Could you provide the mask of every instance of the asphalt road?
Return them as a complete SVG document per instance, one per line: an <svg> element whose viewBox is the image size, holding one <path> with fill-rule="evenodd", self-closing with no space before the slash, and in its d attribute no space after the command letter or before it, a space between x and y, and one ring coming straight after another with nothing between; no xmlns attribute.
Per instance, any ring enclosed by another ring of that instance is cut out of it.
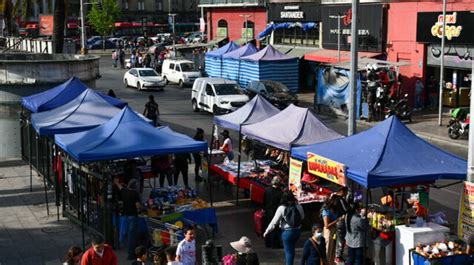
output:
<svg viewBox="0 0 474 265"><path fill-rule="evenodd" d="M169 126L174 130L193 137L196 127L204 128L206 134L206 139L209 139L212 126L212 114L205 112L192 112L190 97L192 88L188 87L182 89L175 85L169 85L162 91L139 91L133 88L125 88L122 81L125 70L111 67L112 63L110 58L103 56L100 62L100 72L102 77L96 82L96 89L106 93L109 89L113 89L117 96L126 101L138 112L142 112L149 95L154 95L160 109L160 124ZM221 239L217 238L223 245L233 239L237 240L240 235L253 233L253 227L252 222L253 210L245 207L234 207L230 203L233 199L234 189L223 183L213 188L214 200L218 202L219 212L219 223L222 231L226 232ZM430 189L430 212L444 211L450 222L456 226L461 185L459 184L440 189ZM329 126L341 133L346 133L346 121L340 120L323 119ZM467 153L463 149L453 146L436 144L441 148L467 159ZM198 185L197 190L207 195L205 187ZM441 186L452 182L446 181L436 183ZM280 255L280 252L268 253L269 258L273 255ZM231 133L232 139L237 139L237 133ZM243 221L235 224L235 218ZM361 131L366 128L357 128ZM224 251L229 249L225 246Z"/></svg>

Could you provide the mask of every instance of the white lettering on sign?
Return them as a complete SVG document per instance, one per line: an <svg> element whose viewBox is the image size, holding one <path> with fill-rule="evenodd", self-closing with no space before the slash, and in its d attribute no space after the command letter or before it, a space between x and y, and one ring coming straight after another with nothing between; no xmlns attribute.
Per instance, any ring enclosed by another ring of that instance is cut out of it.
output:
<svg viewBox="0 0 474 265"><path fill-rule="evenodd" d="M284 10L299 10L299 6L297 5L293 5L289 6L284 6Z"/></svg>
<svg viewBox="0 0 474 265"><path fill-rule="evenodd" d="M359 29L358 31L358 35L362 36L366 36L370 35L370 31L367 29ZM342 29L341 32L342 35L351 35L351 29ZM330 29L330 34L337 34L339 33L338 29Z"/></svg>
<svg viewBox="0 0 474 265"><path fill-rule="evenodd" d="M291 12L287 11L282 11L280 14L280 18L287 18L296 19L300 19L304 18L304 12L300 11L295 11Z"/></svg>

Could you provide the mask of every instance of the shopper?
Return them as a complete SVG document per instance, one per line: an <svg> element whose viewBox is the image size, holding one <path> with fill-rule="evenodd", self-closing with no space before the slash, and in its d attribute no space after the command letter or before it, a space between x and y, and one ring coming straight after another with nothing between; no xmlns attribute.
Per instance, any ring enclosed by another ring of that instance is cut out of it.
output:
<svg viewBox="0 0 474 265"><path fill-rule="evenodd" d="M195 180L196 182L200 182L203 180L199 173L202 168L202 164L201 155L200 153L193 153L194 165ZM196 131L196 133L193 139L197 141L204 141L204 130L201 128L197 128Z"/></svg>
<svg viewBox="0 0 474 265"><path fill-rule="evenodd" d="M145 265L146 263L147 257L148 255L146 247L142 246L138 246L135 250L136 260L131 263L131 265Z"/></svg>
<svg viewBox="0 0 474 265"><path fill-rule="evenodd" d="M144 59L143 61L144 67L149 68L151 67L151 61L152 63L151 56L150 54L146 54Z"/></svg>
<svg viewBox="0 0 474 265"><path fill-rule="evenodd" d="M171 246L165 249L165 250L167 262L166 264L169 265L181 265L182 263L178 261L176 261L176 248L175 246Z"/></svg>
<svg viewBox="0 0 474 265"><path fill-rule="evenodd" d="M322 232L322 228L320 224L315 224L312 228L312 233L310 238L306 241L304 245L302 258L300 264L301 265L323 265L327 264L326 253L326 246L325 248L326 243Z"/></svg>
<svg viewBox="0 0 474 265"><path fill-rule="evenodd" d="M128 227L127 236L127 251L128 255L127 259L131 260L135 260L135 255L136 239L138 231L138 213L141 208L141 200L140 195L137 190L137 182L135 179L131 179L128 184L126 188L122 186L117 178L113 181L120 191L120 198L123 203L122 212L122 216L126 222L125 227Z"/></svg>
<svg viewBox="0 0 474 265"><path fill-rule="evenodd" d="M228 130L224 130L220 133L223 137L223 143L220 147L220 150L224 151L224 152L229 160L230 161L232 161L234 157L233 149L232 145L232 141L229 135L229 131Z"/></svg>
<svg viewBox="0 0 474 265"><path fill-rule="evenodd" d="M117 97L114 91L112 90L114 89L109 89L108 93L106 94L109 96L114 98L118 98Z"/></svg>
<svg viewBox="0 0 474 265"><path fill-rule="evenodd" d="M354 203L347 215L346 220L347 226L346 243L348 247L348 254L347 265L363 265L364 250L368 245L368 237L367 233L368 225L368 221L366 215L365 209L361 209L360 204L358 203Z"/></svg>
<svg viewBox="0 0 474 265"><path fill-rule="evenodd" d="M294 261L295 251L295 245L300 236L301 232L301 224L304 217L304 212L302 206L298 204L292 192L289 191L282 194L282 205L279 206L274 216L266 230L264 234L264 237L268 236L270 232L274 230L278 225L282 231L282 239L285 252L286 265L292 265Z"/></svg>
<svg viewBox="0 0 474 265"><path fill-rule="evenodd" d="M113 62L112 64L115 69L117 66L118 61L119 57L117 51L118 50L113 50L112 53L112 57L111 55Z"/></svg>
<svg viewBox="0 0 474 265"><path fill-rule="evenodd" d="M119 61L122 69L125 69L125 51L121 48L119 48L118 53Z"/></svg>
<svg viewBox="0 0 474 265"><path fill-rule="evenodd" d="M63 265L78 265L81 263L81 259L83 252L81 248L77 246L73 246L69 248L68 252L65 257Z"/></svg>
<svg viewBox="0 0 474 265"><path fill-rule="evenodd" d="M423 106L422 101L422 96L424 88L423 84L420 78L417 78L415 86L415 109L413 110L422 110Z"/></svg>
<svg viewBox="0 0 474 265"><path fill-rule="evenodd" d="M264 214L264 228L268 227L280 204L283 193L282 189L280 187L281 178L277 176L274 176L271 182L271 186L267 187L264 192L263 206ZM278 226L265 238L265 246L271 248L281 248L281 232Z"/></svg>
<svg viewBox="0 0 474 265"><path fill-rule="evenodd" d="M176 260L180 262L184 265L196 265L196 249L194 235L194 230L192 227L188 227L184 229L184 233L185 238L178 244L176 251Z"/></svg>
<svg viewBox="0 0 474 265"><path fill-rule="evenodd" d="M438 84L434 77L434 76L430 76L427 86L429 91L429 96L430 110L435 110L438 105L438 101L439 83Z"/></svg>
<svg viewBox="0 0 474 265"><path fill-rule="evenodd" d="M81 265L118 265L118 259L111 246L105 244L105 240L100 236L95 236L92 240L92 246L84 254L82 258Z"/></svg>
<svg viewBox="0 0 474 265"><path fill-rule="evenodd" d="M152 158L152 169L154 173L158 176L159 176L159 181L160 187L164 187L165 179L167 180L169 186L173 186L173 172L174 164L172 168L172 160L171 155L163 155L161 156L156 156Z"/></svg>
<svg viewBox="0 0 474 265"><path fill-rule="evenodd" d="M145 104L145 108L143 114L146 117L152 121L153 126L160 126L160 125L157 121L160 114L159 110L159 106L157 102L154 100L154 96L153 95L149 95L149 101Z"/></svg>
<svg viewBox="0 0 474 265"><path fill-rule="evenodd" d="M345 245L346 225L344 219L340 219L336 224L336 240L335 263L344 263L343 253ZM338 216L342 216L346 214L348 210L348 203L346 199L348 192L348 187L342 187L332 196L335 196L335 207Z"/></svg>
<svg viewBox="0 0 474 265"><path fill-rule="evenodd" d="M248 237L244 236L242 237L241 237L239 241L235 241L230 243L230 244L238 253L235 254L235 265L259 265L259 261L257 253L253 250L251 241Z"/></svg>
<svg viewBox="0 0 474 265"><path fill-rule="evenodd" d="M336 226L339 221L344 219L343 217L339 217L336 207L336 196L330 196L326 201L322 209L321 214L324 224L323 234L326 244L326 254L329 265L335 264L335 247L336 243L335 239L336 235Z"/></svg>
<svg viewBox="0 0 474 265"><path fill-rule="evenodd" d="M167 255L163 249L159 250L158 251L153 257L153 264L156 265L166 265L168 264L167 259Z"/></svg>
<svg viewBox="0 0 474 265"><path fill-rule="evenodd" d="M180 174L180 172L183 177L183 182L186 188L190 187L189 186L188 181L188 172L189 164L191 161L191 157L189 153L184 153L182 154L175 154L174 163L175 170L174 171L174 185L178 185L178 179Z"/></svg>

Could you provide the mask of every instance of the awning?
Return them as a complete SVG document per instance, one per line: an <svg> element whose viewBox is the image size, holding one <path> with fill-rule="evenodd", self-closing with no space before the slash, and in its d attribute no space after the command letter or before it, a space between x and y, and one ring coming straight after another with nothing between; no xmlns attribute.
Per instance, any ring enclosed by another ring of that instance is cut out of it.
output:
<svg viewBox="0 0 474 265"><path fill-rule="evenodd" d="M206 45L209 47L209 46L216 45L226 39L226 36L225 38L219 37L221 38L216 38L210 41L208 41Z"/></svg>
<svg viewBox="0 0 474 265"><path fill-rule="evenodd" d="M279 45L273 45L273 47L280 51L280 52L285 54L291 50L292 48L291 46Z"/></svg>
<svg viewBox="0 0 474 265"><path fill-rule="evenodd" d="M299 47L290 48L292 49L285 53L291 56L300 58L304 56L309 52L311 52L315 50L314 48Z"/></svg>
<svg viewBox="0 0 474 265"><path fill-rule="evenodd" d="M305 60L314 61L324 63L331 63L346 62L350 61L350 51L340 51L340 62L338 59L338 51L336 50L323 49L319 49L309 53L304 54L304 58ZM373 58L378 56L382 54L380 53L368 52L358 52L359 59L360 58Z"/></svg>

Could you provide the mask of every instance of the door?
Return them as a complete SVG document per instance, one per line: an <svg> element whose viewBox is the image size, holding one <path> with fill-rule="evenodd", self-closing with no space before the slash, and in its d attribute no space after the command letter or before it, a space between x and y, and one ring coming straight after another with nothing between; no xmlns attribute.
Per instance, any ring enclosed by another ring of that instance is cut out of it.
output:
<svg viewBox="0 0 474 265"><path fill-rule="evenodd" d="M170 63L169 66L167 77L168 80L172 82L176 82L175 79L175 72L174 67L175 69L175 65L174 63Z"/></svg>
<svg viewBox="0 0 474 265"><path fill-rule="evenodd" d="M174 82L179 82L180 79L182 79L182 74L180 64L176 64L175 68L176 72L175 75L176 81Z"/></svg>
<svg viewBox="0 0 474 265"><path fill-rule="evenodd" d="M136 69L131 69L129 73L130 73L130 80L128 81L129 85L133 86L135 87L137 83L138 77L137 79L138 74Z"/></svg>
<svg viewBox="0 0 474 265"><path fill-rule="evenodd" d="M213 89L211 85L207 83L205 88L201 95L200 105L204 108L208 109L208 110L212 111L212 99L214 96Z"/></svg>

